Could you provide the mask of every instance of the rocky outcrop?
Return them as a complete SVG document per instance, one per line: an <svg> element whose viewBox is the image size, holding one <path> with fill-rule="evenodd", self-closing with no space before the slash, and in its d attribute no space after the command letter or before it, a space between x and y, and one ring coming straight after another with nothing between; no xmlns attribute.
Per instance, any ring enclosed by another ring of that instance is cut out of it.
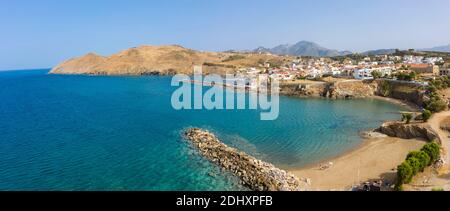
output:
<svg viewBox="0 0 450 211"><path fill-rule="evenodd" d="M238 176L242 180L243 184L256 191L296 191L305 190L306 184L293 175L283 170L277 168L271 164L259 160L224 144L211 133L207 131L199 129L190 129L185 132L185 136L199 151L205 158Z"/></svg>
<svg viewBox="0 0 450 211"><path fill-rule="evenodd" d="M332 88L331 87L332 93L331 91L330 97L339 99L358 98L363 98L373 96L375 95L376 88L376 84L372 83L372 82L356 80L347 80L349 81L336 82Z"/></svg>
<svg viewBox="0 0 450 211"><path fill-rule="evenodd" d="M316 82L309 84L281 84L281 94L292 96L307 97L322 97L334 99L341 99L362 98L374 96L376 89L376 84L369 82L362 81L358 80L346 80L348 81L332 82Z"/></svg>
<svg viewBox="0 0 450 211"><path fill-rule="evenodd" d="M379 128L376 131L387 135L392 137L396 137L405 139L409 139L418 138L425 139L429 141L437 141L438 143L442 143L438 135L433 130L429 125L425 124L406 124L402 122L388 122L386 123L385 123Z"/></svg>
<svg viewBox="0 0 450 211"><path fill-rule="evenodd" d="M304 84L281 84L280 87L281 88L280 93L281 94L289 96L302 97L326 97L328 88L329 86L328 84L324 82L325 83Z"/></svg>
<svg viewBox="0 0 450 211"><path fill-rule="evenodd" d="M383 79L379 79L374 81L377 87L376 91L376 95L387 97L404 101L409 102L421 107L426 99L425 93L426 92L422 91L425 85L417 83L405 81L391 80Z"/></svg>

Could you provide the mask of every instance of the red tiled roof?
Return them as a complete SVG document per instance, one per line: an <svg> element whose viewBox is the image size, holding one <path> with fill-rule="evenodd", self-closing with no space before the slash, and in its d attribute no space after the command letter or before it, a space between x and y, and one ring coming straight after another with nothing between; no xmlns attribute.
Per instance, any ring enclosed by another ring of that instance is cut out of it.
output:
<svg viewBox="0 0 450 211"><path fill-rule="evenodd" d="M431 65L427 64L410 64L410 67L413 68L427 68Z"/></svg>

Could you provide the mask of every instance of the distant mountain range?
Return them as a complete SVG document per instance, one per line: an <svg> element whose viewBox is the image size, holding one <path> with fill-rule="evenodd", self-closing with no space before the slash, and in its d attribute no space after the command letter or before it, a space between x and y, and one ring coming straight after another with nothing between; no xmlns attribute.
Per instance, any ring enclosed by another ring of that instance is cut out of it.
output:
<svg viewBox="0 0 450 211"><path fill-rule="evenodd" d="M376 50L372 50L361 53L363 55L381 55L392 54L396 52L396 49L380 49Z"/></svg>
<svg viewBox="0 0 450 211"><path fill-rule="evenodd" d="M353 53L349 51L340 51L326 48L319 45L313 42L305 41L301 41L295 44L289 44L281 45L271 48L260 47L252 51L254 52L263 53L270 53L280 55L305 56L326 57L341 56L351 54Z"/></svg>
<svg viewBox="0 0 450 211"><path fill-rule="evenodd" d="M445 46L440 46L432 48L420 49L420 51L428 51L443 52L450 53L450 44Z"/></svg>
<svg viewBox="0 0 450 211"><path fill-rule="evenodd" d="M260 47L251 51L250 52L263 53L270 53L278 55L304 56L323 57L345 56L346 55L353 54L353 52L347 51L343 51L325 48L316 43L308 41L301 41L295 44L289 44L279 45L272 48ZM363 55L375 55L392 54L396 52L396 49L379 49L375 50L371 50L360 53ZM450 53L450 45L431 48L419 49L416 51L430 51Z"/></svg>

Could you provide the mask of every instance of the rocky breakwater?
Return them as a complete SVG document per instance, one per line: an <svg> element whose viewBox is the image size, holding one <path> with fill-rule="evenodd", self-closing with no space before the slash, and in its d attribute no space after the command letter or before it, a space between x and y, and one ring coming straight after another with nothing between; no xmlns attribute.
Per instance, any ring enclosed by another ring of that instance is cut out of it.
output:
<svg viewBox="0 0 450 211"><path fill-rule="evenodd" d="M441 144L441 141L439 137L429 125L422 123L404 124L406 123L400 122L386 122L379 128L376 131L387 135L392 137L396 137L406 139L420 138L425 139L429 141L436 141Z"/></svg>
<svg viewBox="0 0 450 211"><path fill-rule="evenodd" d="M185 132L185 138L188 140L198 149L202 156L226 170L230 171L241 179L244 185L255 191L298 191L305 190L307 186L306 182L303 182L293 175L283 170L277 168L271 164L261 161L238 150L227 146L223 143L211 133L207 131L199 129L190 129Z"/></svg>

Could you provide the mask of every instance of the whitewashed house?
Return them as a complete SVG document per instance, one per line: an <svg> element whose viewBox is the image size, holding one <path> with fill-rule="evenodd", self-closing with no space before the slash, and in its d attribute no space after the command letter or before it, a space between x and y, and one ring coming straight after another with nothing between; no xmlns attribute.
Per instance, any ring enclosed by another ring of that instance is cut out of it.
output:
<svg viewBox="0 0 450 211"><path fill-rule="evenodd" d="M367 68L362 68L364 69L356 69L353 74L353 76L355 79L362 80L366 80L373 79L372 72L372 70Z"/></svg>

